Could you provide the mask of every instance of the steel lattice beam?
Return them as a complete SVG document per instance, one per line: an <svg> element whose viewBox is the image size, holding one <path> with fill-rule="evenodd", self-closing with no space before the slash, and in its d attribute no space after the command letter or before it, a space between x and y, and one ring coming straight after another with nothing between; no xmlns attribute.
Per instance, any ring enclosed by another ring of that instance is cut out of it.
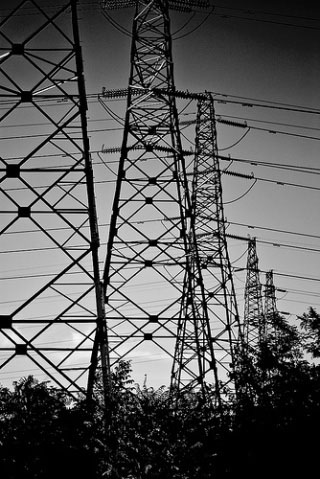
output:
<svg viewBox="0 0 320 479"><path fill-rule="evenodd" d="M87 391L90 397L93 387L93 379L98 368L102 367L106 387L108 382L108 358L102 285L99 277L98 256L99 240L95 204L92 169L86 123L86 98L75 0L69 1L49 12L37 2L25 0L0 24L1 47L0 52L0 97L1 107L0 124L10 130L14 124L23 123L28 134L9 138L2 142L2 157L0 161L0 249L3 256L2 270L19 269L15 275L11 273L2 291L0 325L1 372L13 375L15 371L25 373L33 373L52 380L55 385L73 394ZM34 13L23 29L19 28L19 19L23 17L24 9L32 6ZM35 133L32 127L33 123L44 125Z"/></svg>

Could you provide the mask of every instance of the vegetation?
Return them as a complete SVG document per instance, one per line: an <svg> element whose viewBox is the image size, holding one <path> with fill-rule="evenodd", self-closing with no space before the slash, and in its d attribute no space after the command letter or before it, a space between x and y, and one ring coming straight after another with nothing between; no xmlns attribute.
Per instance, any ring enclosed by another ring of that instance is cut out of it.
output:
<svg viewBox="0 0 320 479"><path fill-rule="evenodd" d="M124 479L199 479L241 476L251 477L268 476L288 477L292 474L305 477L316 468L316 439L320 424L320 366L315 362L320 356L320 315L312 308L299 318L297 326L290 326L279 316L277 330L268 336L257 351L250 351L249 366L241 356L236 376L242 392L232 404L226 405L223 414L200 402L196 394L188 394L180 400L178 411L169 406L169 394L166 388L154 389L133 384L129 362L121 362L112 374L113 393L110 407L111 423L105 429L103 412L98 405L88 413L84 399L72 406L64 393L29 376L13 384L13 391L0 386L0 468L3 479L99 478ZM96 394L100 395L98 383Z"/></svg>

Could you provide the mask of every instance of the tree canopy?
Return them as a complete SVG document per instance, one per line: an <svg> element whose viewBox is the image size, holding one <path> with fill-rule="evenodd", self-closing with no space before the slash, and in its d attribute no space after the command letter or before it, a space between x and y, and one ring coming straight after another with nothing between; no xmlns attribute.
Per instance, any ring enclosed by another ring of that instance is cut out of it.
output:
<svg viewBox="0 0 320 479"><path fill-rule="evenodd" d="M297 325L290 325L280 316L277 321L278 329L268 336L255 351L249 351L249 363L239 354L236 372L242 393L225 406L222 412L202 402L196 393L190 392L181 398L176 408L167 388L152 389L146 385L133 384L130 362L122 361L112 372L112 392L108 415L108 428L105 427L104 412L98 400L94 408L88 409L84 398L73 404L65 393L29 375L13 383L13 389L0 387L0 463L1 477L8 479L94 478L129 479L167 478L174 479L201 479L240 475L255 477L263 469L263 474L287 477L299 473L304 476L316 466L316 436L320 422L320 367L317 363L320 353L320 315L311 307L305 314L297 319ZM98 380L95 392L98 398L102 394Z"/></svg>

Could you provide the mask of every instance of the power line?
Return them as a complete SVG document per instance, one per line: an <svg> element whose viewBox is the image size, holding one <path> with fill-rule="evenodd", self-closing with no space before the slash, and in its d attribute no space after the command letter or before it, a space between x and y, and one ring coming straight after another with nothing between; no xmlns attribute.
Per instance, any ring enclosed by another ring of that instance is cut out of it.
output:
<svg viewBox="0 0 320 479"><path fill-rule="evenodd" d="M308 107L304 105L300 105L283 102L253 98L240 95L236 95L218 92L211 91L210 93L216 97L220 96L224 99L215 98L216 102L223 103L227 103L230 101L226 98L235 98L243 101L237 101L236 104L240 104L242 106L246 106L251 107L256 105L261 106L265 105L277 109L287 109L299 112L306 113L313 113L320 114L320 110L316 108L312 107Z"/></svg>
<svg viewBox="0 0 320 479"><path fill-rule="evenodd" d="M250 108L254 107L278 110L290 111L291 112L320 115L320 109L317 108L274 101L227 94L225 93L210 91L209 93L216 97L218 96L223 98L215 98L215 103L226 104L234 104ZM61 101L67 98L63 95L49 96L42 98L39 97L36 99L37 103L47 102L46 106L51 106L64 105ZM87 93L87 98L89 102L97 103L99 97L103 97L102 92L96 93ZM121 95L108 98L108 101L123 101L127 98L124 93ZM15 103L12 101L7 101L3 102L0 102L0 109L6 108L4 105L11 106ZM19 105L19 108L30 108L33 106L28 104ZM239 100L231 100L228 98L236 98ZM184 92L187 97L189 92ZM119 90L127 90L125 89L116 89Z"/></svg>
<svg viewBox="0 0 320 479"><path fill-rule="evenodd" d="M278 21L267 19L257 18L256 15L262 15L281 18L285 18L318 23L320 19L316 18L271 12L249 9L233 7L226 7L221 5L213 4L212 9L207 16L213 16L225 19L233 19L240 21L258 22L280 26L318 31L320 28L315 26L282 21ZM104 11L102 11L100 3L92 1L94 2L89 2L79 3L80 11L87 12L97 11L98 13L100 10L110 23L121 33L131 37L131 33L117 22L108 14ZM33 16L41 13L31 7L28 13L16 13L15 16ZM247 15L249 12L250 16L245 17L228 13L221 13L217 12L217 9L239 12ZM57 9L63 7L63 5L48 5L45 9ZM10 13L10 9L0 9L0 13L3 12L0 18L5 16L5 12ZM195 11L199 13L204 11L195 9Z"/></svg>
<svg viewBox="0 0 320 479"><path fill-rule="evenodd" d="M262 244L264 244L279 248L279 247L290 248L310 253L320 253L320 249L314 248L310 246L303 246L284 243L276 241L272 241L256 238L256 241ZM225 235L229 238L241 241L246 241L249 239L239 235L228 233ZM210 237L210 234L205 235L209 237Z"/></svg>
<svg viewBox="0 0 320 479"><path fill-rule="evenodd" d="M286 135L299 138L304 138L304 139L320 141L320 137L316 137L295 133L288 132L279 130L272 130L265 128L254 126L249 126L245 124L241 125L230 124L228 121L218 117L217 122L222 124L223 123L230 126L236 126L242 128L248 128L253 129L259 131L263 131L267 132L271 134L277 134ZM49 134L31 134L27 135L13 136L4 137L0 137L0 140L11 140L32 138L43 137L47 137ZM121 127L116 127L112 128L106 128L100 129L88 130L88 133L94 133L114 131L121 131L124 129ZM67 133L70 137L73 134L78 134L78 131L72 131ZM232 146L223 149L228 149ZM238 141L236 144L240 142Z"/></svg>
<svg viewBox="0 0 320 479"><path fill-rule="evenodd" d="M310 107L296 106L290 106L289 104L285 104L272 102L268 102L263 100L259 100L255 102L251 101L246 101L230 100L224 98L223 100L217 99L215 101L222 104L233 104L251 108L254 107L260 108L271 109L282 111L288 111L298 113L303 113L307 114L320 115L320 110L315 108ZM222 95L222 96L227 97L231 95ZM215 94L214 91L210 93ZM222 94L216 93L218 95Z"/></svg>
<svg viewBox="0 0 320 479"><path fill-rule="evenodd" d="M295 124L285 123L274 121L261 120L252 118L248 118L236 116L227 115L219 115L219 118L224 119L228 118L231 120L240 120L253 122L267 124L285 126L292 128L310 130L316 131L320 131L320 128L303 125L299 125ZM2 125L2 128L7 128L11 129L16 128L25 128L46 127L53 126L52 123L46 122L42 122L40 123L28 123L20 124ZM122 120L122 117L117 116L118 119L111 117L116 114L110 109L108 109L110 114L111 118L103 118L93 119L89 118L87 121L89 125L90 123L105 122L115 121L119 123L118 120ZM193 115L196 113L180 113L180 116L188 116ZM193 121L189 121L186 125L191 125L195 123ZM80 123L75 122L73 126L79 125L80 127ZM238 127L242 127L245 125L239 124ZM179 125L183 125L183 120ZM104 107L106 106L104 103Z"/></svg>
<svg viewBox="0 0 320 479"><path fill-rule="evenodd" d="M298 28L315 31L320 31L320 28L315 26L307 25L296 24L287 22L283 22L271 20L263 19L259 18L245 17L229 14L220 14L215 11L213 13L214 15L224 19L230 19L228 18L244 21L256 22L260 23L273 24L273 25L289 27L294 28Z"/></svg>
<svg viewBox="0 0 320 479"><path fill-rule="evenodd" d="M19 124L5 125L1 125L1 128L17 128L32 127L53 126L53 124L48 122L42 122L40 123L29 123ZM113 121L113 119L112 118L108 118L90 119L90 117L87 121L88 125L90 123L98 122ZM81 122L76 122L72 124L74 125L72 126L81 126Z"/></svg>
<svg viewBox="0 0 320 479"><path fill-rule="evenodd" d="M320 128L302 125L293 124L274 121L261 120L257 119L240 117L228 115L222 115L224 116L219 115L220 118L228 118L236 120L242 120L246 122L248 121L253 122L267 124L285 126L290 128L303 129L307 130L320 131Z"/></svg>
<svg viewBox="0 0 320 479"><path fill-rule="evenodd" d="M252 174L250 175L243 174L241 173L228 170L226 170L222 173L232 176L237 177L259 181L275 184L279 186L287 186L299 188L316 191L320 191L320 187L317 187L313 186L294 183L283 181L281 181L274 179L258 177Z"/></svg>
<svg viewBox="0 0 320 479"><path fill-rule="evenodd" d="M246 164L250 164L252 166L259 166L272 168L277 169L289 170L295 173L312 174L316 175L320 174L320 168L314 167L310 167L298 165L290 164L281 165L280 163L268 162L264 161L245 158L240 158L229 156L218 155L218 159L230 162L237 162Z"/></svg>
<svg viewBox="0 0 320 479"><path fill-rule="evenodd" d="M228 221L228 224L230 224L249 228L250 229L259 229L269 231L286 234L295 235L311 238L318 239L320 239L320 236L306 233L296 232L285 230L274 228L260 226L252 225L241 223L230 221Z"/></svg>
<svg viewBox="0 0 320 479"><path fill-rule="evenodd" d="M258 225L253 225L231 221L227 221L228 224L233 225L244 227L251 229L256 229L285 234L294 235L303 237L316 239L320 239L319 235L304 233L293 231L284 230L277 228L265 227ZM31 230L25 230L11 232L7 230L6 235L27 234L34 233L38 233L39 231L35 229ZM57 228L47 228L46 231L50 232L55 231L53 232L62 231L68 231L71 229L68 227L61 227ZM110 223L100 223L99 225L101 228L110 226ZM140 224L143 222L140 220L132 223ZM145 220L144 222L153 222L158 220Z"/></svg>
<svg viewBox="0 0 320 479"><path fill-rule="evenodd" d="M311 253L320 253L320 249L315 248L307 246L302 246L296 245L275 241L270 241L256 238L257 242L275 247L281 247L298 250ZM51 277L58 273L43 273L28 275L20 276L11 276L0 278L0 280L14 280L47 277ZM51 248L38 248L19 250L13 250L1 252L0 254L11 253L11 254L15 253L36 252L40 252L44 250L51 250L58 249L56 246ZM225 234L229 238L243 241L247 241L247 238L234 234ZM69 272L65 275L85 274L80 271L78 272ZM105 243L101 243L101 245L105 245Z"/></svg>
<svg viewBox="0 0 320 479"><path fill-rule="evenodd" d="M217 116L217 122L223 124L230 126L244 128L248 128L253 129L259 131L263 131L267 132L271 134L278 134L307 139L312 140L320 141L320 137L315 137L297 133L287 132L289 131L270 129L256 126L248 125L246 122L242 124L237 124L234 122L230 122L229 120L225 120L221 117Z"/></svg>
<svg viewBox="0 0 320 479"><path fill-rule="evenodd" d="M259 181L274 184L280 186L286 186L309 190L314 191L320 191L320 187L311 186L302 184L287 182L280 180L275 179L258 177L252 174L250 175L228 170L226 170L222 173L231 176L246 179L253 180L256 182L249 187L248 191L247 191L234 200L228 201L223 204L228 204L233 203L241 199L248 194L258 180ZM105 184L116 183L116 179L111 180L105 180L95 181L95 185L101 184ZM6 188L6 191L21 191L26 190L29 188L25 186L21 187ZM45 189L50 185L42 185L37 187L37 189ZM29 171L25 170L27 172ZM192 175L192 173L189 174Z"/></svg>
<svg viewBox="0 0 320 479"><path fill-rule="evenodd" d="M221 9L237 11L241 11L247 14L249 13L252 14L258 14L281 17L298 19L300 20L304 20L320 22L320 18L309 17L293 15L289 14L283 14L275 12L265 11L253 9L232 7L228 7L220 5L215 4L216 8L221 8ZM314 4L311 6L314 7Z"/></svg>
<svg viewBox="0 0 320 479"><path fill-rule="evenodd" d="M44 137L48 137L48 133L44 134L38 134L22 135L18 136L0 137L0 141L3 140L11 140L22 139L33 138ZM118 127L116 128L108 128L92 130L88 130L88 133L106 132L109 131L120 131L123 129ZM67 136L71 138L71 135L75 134L77 135L80 133L77 131L72 131L68 132L68 135L61 135L60 131L59 133L59 137L63 136Z"/></svg>
<svg viewBox="0 0 320 479"><path fill-rule="evenodd" d="M301 280L311 281L320 282L320 277L314 277L299 275L291 273L286 273L278 271L277 271L273 269L274 276L275 275L276 275L289 278L293 278ZM241 268L235 268L235 272L241 272L246 271L247 268L245 267ZM267 271L259 269L261 273L266 273Z"/></svg>

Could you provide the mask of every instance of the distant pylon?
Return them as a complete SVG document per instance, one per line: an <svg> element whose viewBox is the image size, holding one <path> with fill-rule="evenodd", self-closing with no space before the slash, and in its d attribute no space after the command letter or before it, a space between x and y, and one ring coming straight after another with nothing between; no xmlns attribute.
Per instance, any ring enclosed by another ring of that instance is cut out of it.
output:
<svg viewBox="0 0 320 479"><path fill-rule="evenodd" d="M266 272L266 280L264 294L264 314L266 329L266 335L267 341L271 341L275 352L279 354L281 350L281 340L285 335L285 329L286 323L278 310L277 305L276 294L276 290L273 279L273 271L271 270Z"/></svg>
<svg viewBox="0 0 320 479"><path fill-rule="evenodd" d="M273 271L271 270L266 272L266 279L264 293L264 312L266 328L266 334L268 335L272 333L275 334L277 330L277 321L279 314L277 307L276 300L275 288L273 278Z"/></svg>
<svg viewBox="0 0 320 479"><path fill-rule="evenodd" d="M178 376L188 375L188 369L192 360L202 360L202 380L206 380L210 384L220 399L224 396L227 389L231 392L236 392L232 373L235 359L234 354L240 340L240 325L232 271L227 245L222 195L221 173L218 156L217 139L213 97L209 94L203 94L198 103L195 144L196 148L192 186L192 219L196 233L196 251L197 257L190 255L200 262L204 285L204 300L202 294L194 288L195 281L189 287L189 295L195 300L195 304L198 309L198 320L193 322L194 318L190 317L188 321L182 321L178 332L177 349L178 353L173 368L173 381ZM197 356L195 352L196 339L202 341L201 354Z"/></svg>
<svg viewBox="0 0 320 479"><path fill-rule="evenodd" d="M248 243L247 270L247 275L246 279L244 301L245 299L244 314L244 341L247 345L249 349L256 349L264 338L265 336L265 324L263 310L262 288L260 280L260 275L257 252L256 249L256 238L249 238Z"/></svg>
<svg viewBox="0 0 320 479"><path fill-rule="evenodd" d="M2 277L6 269L7 282L2 282L0 325L1 372L15 377L18 373L34 374L37 379L52 380L56 386L77 397L83 392L92 397L96 370L101 371L106 394L109 386L109 368L102 282L100 280L98 254L99 243L92 168L87 130L86 112L87 108L77 14L77 0L61 1L58 6L47 8L41 1L25 0L6 18L1 20L0 77L1 124L9 134L1 149L0 170L0 251L6 254L2 261ZM14 126L22 124L27 129L26 134L12 136Z"/></svg>
<svg viewBox="0 0 320 479"><path fill-rule="evenodd" d="M106 294L106 315L110 339L111 365L123 359L143 360L149 378L160 373L169 379L175 350L177 330L191 315L195 321L200 314L190 293L190 283L195 281L197 291L203 291L203 283L194 243L194 224L191 219L192 207L186 171L185 157L181 142L175 94L168 1L137 1L133 22L131 60L127 107L119 167L108 241L104 278ZM203 388L203 377L191 367L188 382L197 388ZM202 340L194 337L197 362L201 361ZM157 359L162 362L161 367L150 369Z"/></svg>

